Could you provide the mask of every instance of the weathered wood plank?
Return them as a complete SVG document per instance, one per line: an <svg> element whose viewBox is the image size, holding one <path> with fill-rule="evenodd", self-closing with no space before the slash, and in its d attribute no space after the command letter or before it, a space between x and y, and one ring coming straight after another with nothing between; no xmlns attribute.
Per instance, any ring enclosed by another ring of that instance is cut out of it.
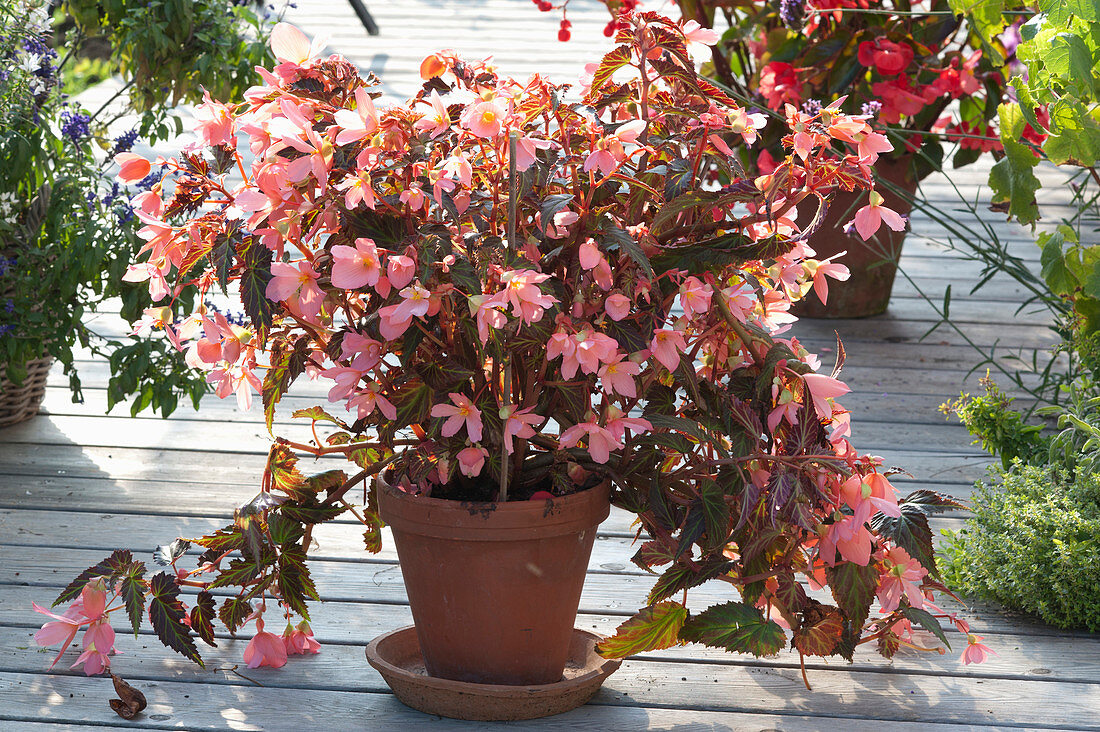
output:
<svg viewBox="0 0 1100 732"><path fill-rule="evenodd" d="M286 729L289 717L295 729L485 729L484 723L465 723L430 717L404 707L390 694L304 689L270 689L239 685L227 687L166 681L137 681L135 685L150 701L145 715L125 726L148 729L198 729L271 730ZM855 707L843 704L838 691L829 707L842 709L842 717L797 713L817 705L784 702L777 708L791 713L733 711L729 712L661 707L643 708L629 691L620 691L611 681L591 704L558 717L522 722L523 729L573 731L579 729L634 730L731 730L735 729L834 730L841 726L853 732L871 732L882 728L884 720L850 718ZM0 676L0 707L4 716L13 717L11 710L23 715L16 720L39 719L58 723L113 722L105 702L107 680L72 676L7 673ZM911 722L890 719L892 729L937 732L951 732L982 729L968 721L964 727L927 720ZM747 691L755 687L755 680L747 677L743 683ZM727 689L735 699L740 689ZM915 708L918 702L904 699Z"/></svg>

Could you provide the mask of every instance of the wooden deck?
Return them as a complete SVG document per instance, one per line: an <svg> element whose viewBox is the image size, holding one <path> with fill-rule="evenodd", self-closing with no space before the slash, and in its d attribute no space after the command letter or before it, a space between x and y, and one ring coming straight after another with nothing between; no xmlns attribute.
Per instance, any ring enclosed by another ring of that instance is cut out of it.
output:
<svg viewBox="0 0 1100 732"><path fill-rule="evenodd" d="M193 536L225 522L233 506L255 494L267 444L258 414L241 414L232 403L208 399L199 413L181 410L171 418L104 416L106 372L103 363L83 363L87 402L74 406L60 377L51 381L42 417L0 432L0 684L0 730L6 732L133 727L148 729L481 729L488 725L443 720L413 712L396 701L363 657L365 643L382 632L412 622L391 545L379 556L364 555L355 523L337 523L320 533L315 575L324 602L314 608L314 627L324 651L312 658L294 658L281 670L249 670L239 661L246 641L219 638L219 649L206 649L206 671L163 649L149 633L135 639L120 632L114 669L145 693L151 705L140 719L127 723L108 709L111 681L65 670L74 652L48 673L53 652L37 649L31 637L43 619L30 611L32 600L46 605L74 575L120 545L148 558L154 546L178 535ZM561 717L516 725L523 729L572 730L873 730L1038 729L1100 729L1100 636L1063 632L979 604L966 614L998 655L981 666L962 666L958 659L966 640L954 633L948 655L901 653L891 662L861 651L854 662L810 663L811 692L804 688L793 653L758 661L690 645L628 660L589 705ZM959 425L947 423L935 407L977 381L965 376L976 356L960 335L943 329L920 341L936 317L917 293L922 288L938 303L947 284L954 285L953 316L974 343L1042 350L1053 340L1043 321L1015 311L1023 295L1010 281L992 283L975 296L967 295L980 270L936 245L939 227L916 215L902 266L911 279L900 282L888 315L864 321L801 322L795 331L813 350L831 347L835 327L848 349L847 382L857 445L914 474L901 488L929 485L965 498L988 462ZM565 79L602 47L602 10L577 0L570 5L574 44L554 41L556 23L524 0L413 0L368 3L384 35L367 38L345 3L302 0L290 17L311 34L335 31L331 45L364 67L383 73L393 95L410 92L420 56L438 46L496 55L500 65L518 74L539 70ZM578 626L608 633L641 603L652 580L633 567L628 515L616 511L601 529L581 604ZM1037 264L1038 252L1023 230L1000 226L1020 256ZM985 171L968 167L953 179L970 196L980 189ZM948 201L953 194L943 180L929 180L921 191L929 198ZM724 588L701 588L697 602L715 598ZM936 520L938 528L959 527L962 516ZM1044 191L1056 203L1064 189Z"/></svg>

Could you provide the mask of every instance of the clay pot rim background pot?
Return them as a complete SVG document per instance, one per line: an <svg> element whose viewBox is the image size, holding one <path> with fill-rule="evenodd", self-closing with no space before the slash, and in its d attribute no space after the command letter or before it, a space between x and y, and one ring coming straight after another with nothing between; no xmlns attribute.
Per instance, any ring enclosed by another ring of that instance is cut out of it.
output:
<svg viewBox="0 0 1100 732"><path fill-rule="evenodd" d="M550 537L577 532L578 522L591 525L593 511L601 514L595 523L601 523L610 513L610 483L606 480L592 487L564 496L556 496L550 499L500 502L459 501L411 494L394 487L384 473L374 477L379 496L379 508L385 522L425 536L453 539L459 538L480 541L509 541ZM387 497L383 508L382 493Z"/></svg>

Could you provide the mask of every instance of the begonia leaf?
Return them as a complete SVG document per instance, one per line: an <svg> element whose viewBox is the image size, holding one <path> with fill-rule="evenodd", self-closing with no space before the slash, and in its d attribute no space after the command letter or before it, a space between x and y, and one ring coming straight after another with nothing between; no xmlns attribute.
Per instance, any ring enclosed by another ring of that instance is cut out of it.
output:
<svg viewBox="0 0 1100 732"><path fill-rule="evenodd" d="M733 601L714 606L690 618L684 625L680 635L684 640L724 649L731 652L750 653L756 656L767 656L776 654L784 646L786 639L782 628L773 621L765 619L760 609L746 603Z"/></svg>
<svg viewBox="0 0 1100 732"><path fill-rule="evenodd" d="M598 643L596 647L598 653L605 658L622 658L644 652L668 648L681 642L679 636L688 616L688 609L677 602L661 602L644 608L617 628L615 635Z"/></svg>

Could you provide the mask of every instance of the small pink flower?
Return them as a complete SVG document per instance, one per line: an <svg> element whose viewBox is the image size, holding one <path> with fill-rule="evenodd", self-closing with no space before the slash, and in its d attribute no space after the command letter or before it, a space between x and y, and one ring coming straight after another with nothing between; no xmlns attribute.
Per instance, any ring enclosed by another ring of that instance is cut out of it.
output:
<svg viewBox="0 0 1100 732"><path fill-rule="evenodd" d="M604 304L605 311L613 321L619 321L629 315L631 303L629 299L624 295L620 293L614 293L606 298Z"/></svg>
<svg viewBox="0 0 1100 732"><path fill-rule="evenodd" d="M853 220L847 223L854 224L856 230L864 240L869 240L884 222L893 231L903 231L906 226L905 218L891 209L882 205L884 200L877 191L871 191L869 195L869 203L857 211Z"/></svg>
<svg viewBox="0 0 1100 732"><path fill-rule="evenodd" d="M353 409L357 410L357 418L362 419L371 413L377 408L385 418L391 420L396 418L396 407L384 396L377 391L378 387L373 384L367 384L364 389L351 396L347 404L349 411Z"/></svg>
<svg viewBox="0 0 1100 732"><path fill-rule="evenodd" d="M990 654L997 655L993 650L980 642L984 637L973 634L968 634L968 644L960 659L966 664L975 663L975 664L984 662Z"/></svg>
<svg viewBox="0 0 1100 732"><path fill-rule="evenodd" d="M271 265L272 279L268 282L265 294L270 300L293 302L297 304L303 315L310 319L314 319L320 314L325 293L317 285L319 275L308 261L301 260L295 263L275 262Z"/></svg>
<svg viewBox="0 0 1100 732"><path fill-rule="evenodd" d="M115 652L114 645L115 633L105 616L91 624L85 632L82 642L83 651L70 667L74 669L77 665L84 664L84 671L86 675L98 675L108 668L110 664L109 656Z"/></svg>
<svg viewBox="0 0 1100 732"><path fill-rule="evenodd" d="M282 637L285 649L287 655L303 655L308 653L315 654L320 652L321 644L315 640L311 626L304 620L296 626L290 626L289 621Z"/></svg>
<svg viewBox="0 0 1100 732"><path fill-rule="evenodd" d="M551 223L546 226L546 237L553 239L558 239L563 238L569 235L568 227L577 222L580 217L576 212L569 210L563 210L555 214ZM539 214L535 214L537 218L541 219Z"/></svg>
<svg viewBox="0 0 1100 732"><path fill-rule="evenodd" d="M231 111L226 105L212 99L205 89L203 95L204 102L195 109L196 130L204 145L209 146L222 145L235 146L236 138L236 133L234 121Z"/></svg>
<svg viewBox="0 0 1100 732"><path fill-rule="evenodd" d="M418 131L427 131L433 139L447 131L450 125L450 118L447 109L437 91L433 89L428 100L433 110L415 123L414 128Z"/></svg>
<svg viewBox="0 0 1100 732"><path fill-rule="evenodd" d="M702 27L696 20L689 20L683 24L682 29L685 39L689 43L696 43L706 45L712 45L717 42L720 36L715 30Z"/></svg>
<svg viewBox="0 0 1100 732"><path fill-rule="evenodd" d="M518 409L517 405L508 405L500 410L500 416L504 423L504 441L508 455L513 453L513 436L525 439L532 437L536 434L534 427L541 424L545 418L532 412L533 408Z"/></svg>
<svg viewBox="0 0 1100 732"><path fill-rule="evenodd" d="M831 261L843 255L847 252L843 252L820 262L813 269L813 288L822 304L826 304L828 295L828 285L826 277L830 277L842 282L850 279L850 271L845 265Z"/></svg>
<svg viewBox="0 0 1100 732"><path fill-rule="evenodd" d="M912 557L902 547L894 547L885 552L883 559L887 571L880 577L877 593L883 612L890 613L897 609L903 596L908 600L910 607L923 608L925 599L920 586L921 580L928 574L928 570Z"/></svg>
<svg viewBox="0 0 1100 732"><path fill-rule="evenodd" d="M376 200L370 175L365 171L361 171L355 175L346 177L337 188L345 192L345 206L350 210L357 208L361 203L373 210L376 206Z"/></svg>
<svg viewBox="0 0 1100 732"><path fill-rule="evenodd" d="M488 342L489 335L489 328L500 329L507 323L507 316L499 310L506 306L501 293L494 295L476 295L468 297L468 303L471 314L475 315L476 319L479 337L483 345Z"/></svg>
<svg viewBox="0 0 1100 732"><path fill-rule="evenodd" d="M431 408L431 417L447 417L440 433L445 437L453 437L459 430L465 424L469 438L473 442L479 442L482 437L482 426L481 413L465 394L458 393L448 394L455 406L440 403Z"/></svg>
<svg viewBox="0 0 1100 732"><path fill-rule="evenodd" d="M562 432L559 439L559 443L562 448L574 447L583 439L587 438L587 448L594 462L601 464L608 463L611 451L623 448L622 444L611 431L597 424L593 421L589 421L571 427Z"/></svg>
<svg viewBox="0 0 1100 732"><path fill-rule="evenodd" d="M143 157L135 153L127 152L117 154L113 160L120 166L120 170L117 176L123 183L133 183L142 180L150 174L151 170L151 163Z"/></svg>
<svg viewBox="0 0 1100 732"><path fill-rule="evenodd" d="M524 269L522 270L510 270L503 273L500 280L505 287L501 294L507 304L511 304L513 315L522 317L524 323L529 325L541 319L545 308L549 308L559 300L552 296L544 294L538 285L550 278L550 274L542 274L532 270Z"/></svg>
<svg viewBox="0 0 1100 732"><path fill-rule="evenodd" d="M636 398L636 386L635 377L642 371L638 364L625 359L625 355L619 354L615 360L605 364L601 367L598 373L603 391L609 394L617 393L628 398Z"/></svg>
<svg viewBox="0 0 1100 732"><path fill-rule="evenodd" d="M654 357L671 372L680 366L680 355L687 347L682 333L675 330L655 329L653 338L650 345L650 349Z"/></svg>
<svg viewBox="0 0 1100 732"><path fill-rule="evenodd" d="M393 288L399 289L403 288L412 281L415 276L416 263L412 258L402 255L388 257L387 273L388 279Z"/></svg>
<svg viewBox="0 0 1100 732"><path fill-rule="evenodd" d="M501 132L503 122L506 116L506 112L494 102L488 101L481 101L467 108L462 117L462 122L478 137L489 139L496 138Z"/></svg>
<svg viewBox="0 0 1100 732"><path fill-rule="evenodd" d="M692 275L685 279L681 285L679 291L680 302L685 314L689 318L693 318L697 315L709 311L713 291L710 287Z"/></svg>
<svg viewBox="0 0 1100 732"><path fill-rule="evenodd" d="M382 273L378 249L370 238L357 238L354 247L343 245L332 246L331 252L333 259L331 278L332 285L343 289L356 290L366 285L373 286L377 285Z"/></svg>
<svg viewBox="0 0 1100 732"><path fill-rule="evenodd" d="M263 630L264 625L263 620L258 618L256 622L258 631L246 648L243 654L243 659L248 668L257 668L263 666L278 668L286 664L287 660L287 649L281 637Z"/></svg>
<svg viewBox="0 0 1100 732"><path fill-rule="evenodd" d="M831 419L833 410L830 400L843 395L850 391L849 387L837 379L820 374L808 373L803 376L807 388L810 392L815 410L822 419Z"/></svg>
<svg viewBox="0 0 1100 732"><path fill-rule="evenodd" d="M652 430L654 426L646 419L629 417L613 405L608 409L606 429L620 443L625 437L626 430L630 430L637 434L641 434Z"/></svg>
<svg viewBox="0 0 1100 732"><path fill-rule="evenodd" d="M353 111L345 109L337 110L334 115L334 121L341 128L336 137L336 144L342 145L357 141L375 132L379 126L379 118L371 97L365 87L359 87L355 93L357 109Z"/></svg>
<svg viewBox="0 0 1100 732"><path fill-rule="evenodd" d="M471 446L465 448L457 453L456 458L459 464L459 468L463 475L472 478L478 476L481 472L488 454L485 448L478 446Z"/></svg>
<svg viewBox="0 0 1100 732"><path fill-rule="evenodd" d="M277 60L299 66L304 65L319 52L322 41L315 39L313 43L296 27L288 23L280 22L275 25L270 34L270 45Z"/></svg>

